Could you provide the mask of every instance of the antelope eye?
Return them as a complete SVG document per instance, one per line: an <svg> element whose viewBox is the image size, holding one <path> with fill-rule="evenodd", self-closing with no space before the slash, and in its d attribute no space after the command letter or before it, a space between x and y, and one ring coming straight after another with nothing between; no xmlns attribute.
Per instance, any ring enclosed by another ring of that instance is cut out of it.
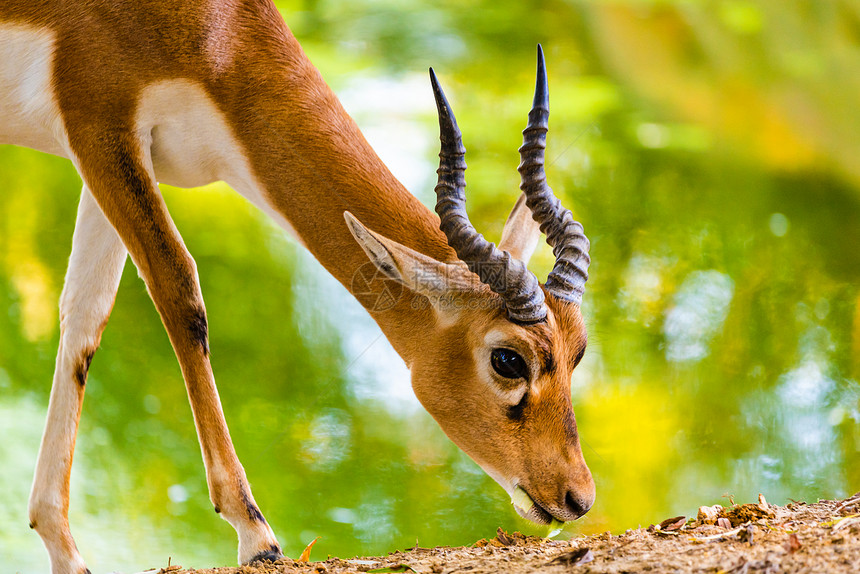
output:
<svg viewBox="0 0 860 574"><path fill-rule="evenodd" d="M493 368L500 376L511 379L515 379L520 378L525 379L529 379L529 373L527 365L524 359L517 353L509 349L501 348L497 348L492 351L491 356L491 363Z"/></svg>

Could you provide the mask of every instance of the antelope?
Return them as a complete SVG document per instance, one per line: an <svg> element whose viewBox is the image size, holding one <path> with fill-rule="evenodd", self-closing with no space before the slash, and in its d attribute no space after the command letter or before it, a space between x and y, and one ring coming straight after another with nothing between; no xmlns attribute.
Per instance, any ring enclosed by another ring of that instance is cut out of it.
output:
<svg viewBox="0 0 860 574"><path fill-rule="evenodd" d="M507 221L498 247L484 239L471 224L465 209L464 148L456 120L432 69L431 82L438 109L441 145L435 216L404 188L384 166L303 51L270 0L90 0L3 0L0 10L0 142L33 148L70 159L84 181L60 304L60 340L47 415L29 503L30 524L44 541L55 574L80 574L89 571L72 538L68 522L70 470L89 367L111 311L127 254L133 261L166 328L184 378L201 449L212 505L237 530L239 563L282 557L280 545L255 500L231 441L210 365L206 313L195 265L159 194L158 181L185 188L223 180L291 233L348 289L355 274L370 265L381 275L378 284L399 286L402 294L385 307L359 297L411 371L413 392L447 435L512 496L519 514L537 523L575 520L589 510L595 498L594 482L582 454L570 394L571 373L585 353L586 331L580 308L590 260L586 235L545 182L544 155L549 110L546 73L540 47L535 97L520 151L521 194ZM544 285L526 267L542 233L557 260Z"/></svg>

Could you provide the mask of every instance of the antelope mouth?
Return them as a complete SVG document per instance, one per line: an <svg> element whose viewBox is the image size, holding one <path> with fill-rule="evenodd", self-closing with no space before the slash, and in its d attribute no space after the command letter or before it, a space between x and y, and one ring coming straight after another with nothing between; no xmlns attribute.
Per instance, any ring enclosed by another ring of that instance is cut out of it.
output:
<svg viewBox="0 0 860 574"><path fill-rule="evenodd" d="M511 499L513 505L518 514L522 517L534 523L544 525L560 525L566 521L557 518L546 509L535 501L522 487L517 486L514 490Z"/></svg>

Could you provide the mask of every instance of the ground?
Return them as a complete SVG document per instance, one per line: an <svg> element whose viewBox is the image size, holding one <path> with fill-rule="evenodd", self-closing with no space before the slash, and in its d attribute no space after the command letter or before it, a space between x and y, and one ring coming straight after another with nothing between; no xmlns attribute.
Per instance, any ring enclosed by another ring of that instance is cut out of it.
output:
<svg viewBox="0 0 860 574"><path fill-rule="evenodd" d="M697 517L674 517L645 529L630 530L618 536L608 533L559 541L524 536L518 533L508 534L500 529L495 539L479 541L471 547L412 548L383 557L333 558L316 562L300 562L285 558L275 563L259 562L248 566L187 571L175 566L153 570L159 574L305 574L381 572L456 573L476 574L501 572L519 574L531 573L554 574L565 572L621 574L638 572L756 574L797 573L860 573L860 497L859 493L843 501L820 501L814 504L799 502L782 507L768 504L762 497L757 504L741 504L728 507L702 507Z"/></svg>

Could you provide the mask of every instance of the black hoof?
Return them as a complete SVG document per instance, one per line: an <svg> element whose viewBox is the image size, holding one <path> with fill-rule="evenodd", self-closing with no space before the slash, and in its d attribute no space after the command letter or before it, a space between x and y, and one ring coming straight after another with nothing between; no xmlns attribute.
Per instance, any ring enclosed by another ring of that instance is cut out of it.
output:
<svg viewBox="0 0 860 574"><path fill-rule="evenodd" d="M270 548L259 553L253 557L248 561L249 564L254 562L265 561L274 562L284 557L280 549L277 545L272 545Z"/></svg>

